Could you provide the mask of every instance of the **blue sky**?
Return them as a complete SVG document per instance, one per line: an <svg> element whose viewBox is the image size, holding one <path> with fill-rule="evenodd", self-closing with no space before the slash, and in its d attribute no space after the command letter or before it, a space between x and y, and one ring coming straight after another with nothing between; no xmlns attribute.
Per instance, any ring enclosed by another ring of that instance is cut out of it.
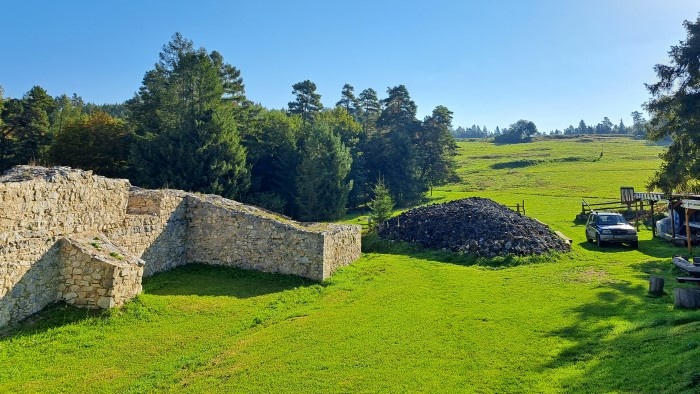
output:
<svg viewBox="0 0 700 394"><path fill-rule="evenodd" d="M385 98L387 87L404 84L418 106L419 118L428 115L436 105L444 105L454 112L454 126L486 125L492 130L527 118L545 132L583 121L595 125L607 115L613 123L631 123L630 113L650 98L643 85L657 81L652 66L667 62L670 47L686 37L682 20L696 20L700 7L698 0L604 0L378 1L195 1L62 1L4 0L0 11L4 34L0 44L0 82L7 97L20 97L34 85L42 86L53 96L76 93L91 103L115 103L130 99L138 89L145 72L153 67L162 46L178 31L199 46L219 51L229 63L241 70L248 98L269 108L286 108L294 83L308 79L316 83L324 106L334 105L345 82L354 86L356 94L369 87Z"/></svg>

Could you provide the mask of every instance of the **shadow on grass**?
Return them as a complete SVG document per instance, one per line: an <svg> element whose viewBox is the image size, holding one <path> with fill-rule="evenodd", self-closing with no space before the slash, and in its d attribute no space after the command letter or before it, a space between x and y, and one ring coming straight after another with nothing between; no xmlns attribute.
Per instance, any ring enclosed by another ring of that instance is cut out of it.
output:
<svg viewBox="0 0 700 394"><path fill-rule="evenodd" d="M69 305L63 302L59 302L48 306L39 312L17 323L8 325L0 329L0 343L8 339L32 335L48 331L52 329L71 324L78 323L90 319L108 316L109 312L104 310L86 309Z"/></svg>
<svg viewBox="0 0 700 394"><path fill-rule="evenodd" d="M542 373L551 373L551 369L576 370L582 373L563 381L563 387L570 392L698 392L700 388L700 373L691 367L700 356L700 311L692 311L673 309L671 297L667 294L661 297L650 297L644 285L631 285L628 281L600 285L596 300L569 310L575 317L575 323L551 333L571 344L543 367ZM666 264L660 261L651 261L638 264L638 268L649 273L662 273L667 270Z"/></svg>
<svg viewBox="0 0 700 394"><path fill-rule="evenodd" d="M687 254L687 249L682 247L675 246L665 241L657 239L652 239L650 240L640 240L637 251L652 258L666 258L670 261L674 255ZM630 246L623 244L607 244L601 247L592 242L583 241L578 244L582 249L589 251L604 253L618 253L633 250Z"/></svg>
<svg viewBox="0 0 700 394"><path fill-rule="evenodd" d="M364 234L362 241L362 252L367 253L378 253L394 255L399 255L444 263L466 266L480 266L494 268L505 268L519 266L529 264L542 263L556 261L556 254L551 254L527 256L519 256L511 255L489 258L449 251L450 250L435 250L427 249L418 244L380 239L375 233Z"/></svg>
<svg viewBox="0 0 700 394"><path fill-rule="evenodd" d="M249 298L319 283L312 280L290 275L274 274L223 266L217 266L201 264L188 264L165 272L159 273L143 280L143 293L157 295L188 295L211 296L229 296L239 298Z"/></svg>
<svg viewBox="0 0 700 394"><path fill-rule="evenodd" d="M155 295L177 295L222 296L246 298L282 292L286 290L319 284L312 280L290 275L273 274L228 267L199 264L189 264L146 278L143 283L143 293ZM137 318L141 315L148 314L148 309L139 296L119 309L101 310L78 308L61 302L53 304L22 321L0 329L0 344L4 340L47 332L53 329L92 320L97 324L115 313L127 312Z"/></svg>

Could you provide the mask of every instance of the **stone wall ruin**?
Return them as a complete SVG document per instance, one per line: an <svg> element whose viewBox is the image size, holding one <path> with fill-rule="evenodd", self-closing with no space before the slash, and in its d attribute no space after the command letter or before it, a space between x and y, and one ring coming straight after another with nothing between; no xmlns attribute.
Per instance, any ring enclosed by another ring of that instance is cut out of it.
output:
<svg viewBox="0 0 700 394"><path fill-rule="evenodd" d="M196 194L175 190L146 190L132 187L128 181L95 176L91 172L61 167L16 166L0 177L0 326L22 319L61 299L73 305L89 308L107 308L121 305L141 292L141 281L144 277L192 262L230 266L276 273L293 274L321 281L327 278L338 268L351 263L360 256L360 226L320 223L299 223L263 210L217 196Z"/></svg>

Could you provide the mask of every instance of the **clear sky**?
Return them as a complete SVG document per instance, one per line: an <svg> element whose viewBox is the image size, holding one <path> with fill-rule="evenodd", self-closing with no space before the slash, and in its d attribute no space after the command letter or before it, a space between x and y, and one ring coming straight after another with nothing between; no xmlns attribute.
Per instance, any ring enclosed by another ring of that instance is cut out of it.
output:
<svg viewBox="0 0 700 394"><path fill-rule="evenodd" d="M269 108L285 108L292 99L292 84L308 79L316 83L324 105L333 107L345 82L354 86L356 94L371 87L384 99L388 87L404 84L417 104L419 119L429 114L436 105L444 105L454 112L454 126L486 125L491 130L509 125L520 119L532 120L543 133L581 121L595 125L607 115L613 123L631 124L630 113L650 98L643 84L657 81L652 66L667 62L670 47L686 37L682 22L698 18L699 0L527 0L333 1L252 1L102 0L76 1L0 0L3 37L0 41L0 82L7 97L20 97L37 84L54 96L77 93L90 103L117 103L132 98L147 71L152 68L163 45L178 31L197 46L219 51L227 62L241 70L248 98Z"/></svg>

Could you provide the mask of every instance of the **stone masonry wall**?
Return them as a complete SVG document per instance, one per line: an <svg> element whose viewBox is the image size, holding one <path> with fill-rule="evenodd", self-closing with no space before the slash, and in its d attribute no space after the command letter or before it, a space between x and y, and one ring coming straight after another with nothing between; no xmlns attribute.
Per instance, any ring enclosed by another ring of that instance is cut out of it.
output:
<svg viewBox="0 0 700 394"><path fill-rule="evenodd" d="M361 252L359 245L361 245L361 235L360 226L353 226L329 224L328 229L324 231L323 268L323 279L330 277L338 268L348 265L360 258Z"/></svg>
<svg viewBox="0 0 700 394"><path fill-rule="evenodd" d="M329 277L337 268L350 263L360 255L360 226L298 223L263 210L217 196L201 195L174 190L145 190L131 187L129 181L95 176L91 172L61 167L50 168L17 166L0 176L0 326L22 319L59 300L90 308L105 308L119 305L141 292L141 277L192 262L226 265L262 271L297 275L319 280Z"/></svg>
<svg viewBox="0 0 700 394"><path fill-rule="evenodd" d="M89 231L99 231L105 226L122 222L125 216L130 184L127 180L110 179L94 176L88 171L73 170L65 167L43 168L18 165L0 177L0 326L25 317L40 310L57 299L57 290L59 278L59 248L55 241L66 235Z"/></svg>
<svg viewBox="0 0 700 394"><path fill-rule="evenodd" d="M126 254L102 235L89 234L85 237L74 237L64 238L60 240L61 247L60 251L58 297L73 305L94 309L100 308L107 309L115 306L119 306L141 293L144 262Z"/></svg>
<svg viewBox="0 0 700 394"><path fill-rule="evenodd" d="M266 212L258 209L215 196L204 196L200 198L192 198L189 203L190 213L189 247L187 253L188 261L195 262L231 266L262 271L297 275L320 280L322 276L323 252L323 236L319 233L303 232L293 226L291 220L287 223L265 218Z"/></svg>
<svg viewBox="0 0 700 394"><path fill-rule="evenodd" d="M149 276L155 273L165 271L186 263L186 238L188 227L186 214L187 210L187 193L177 190L149 190L132 187L129 193L127 213L123 222L105 231L106 235L116 244L123 248L131 254L147 262L144 272L144 276Z"/></svg>

